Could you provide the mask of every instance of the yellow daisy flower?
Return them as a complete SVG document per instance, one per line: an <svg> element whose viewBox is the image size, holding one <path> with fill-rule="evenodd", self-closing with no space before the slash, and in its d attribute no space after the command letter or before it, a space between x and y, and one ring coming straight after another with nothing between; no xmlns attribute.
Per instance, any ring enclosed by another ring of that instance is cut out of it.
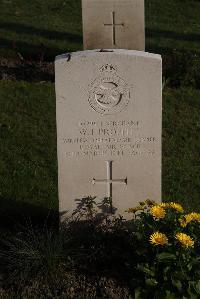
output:
<svg viewBox="0 0 200 299"><path fill-rule="evenodd" d="M200 213L192 212L192 213L185 215L186 224L187 223L188 223L192 221L195 221L200 222Z"/></svg>
<svg viewBox="0 0 200 299"><path fill-rule="evenodd" d="M188 224L193 221L196 221L200 223L200 213L193 212L188 214L187 214L183 217L185 218L180 218L179 220L180 224L182 227L186 227L187 225Z"/></svg>
<svg viewBox="0 0 200 299"><path fill-rule="evenodd" d="M194 247L194 242L192 238L188 235L184 233L177 233L175 238L180 242L183 247Z"/></svg>
<svg viewBox="0 0 200 299"><path fill-rule="evenodd" d="M150 237L149 241L152 245L159 246L157 245L162 245L162 246L168 243L168 239L165 234L158 232L153 233Z"/></svg>
<svg viewBox="0 0 200 299"><path fill-rule="evenodd" d="M163 207L159 206L160 205L156 205L152 207L150 211L150 212L153 216L155 218L159 218L157 219L164 218L166 214L166 212Z"/></svg>
<svg viewBox="0 0 200 299"><path fill-rule="evenodd" d="M200 213L192 212L194 213L191 213L194 220L195 221L200 222Z"/></svg>
<svg viewBox="0 0 200 299"><path fill-rule="evenodd" d="M181 226L182 227L186 227L187 224L185 219L181 218L180 217L179 222Z"/></svg>
<svg viewBox="0 0 200 299"><path fill-rule="evenodd" d="M164 208L169 208L170 206L170 204L168 203L161 203L160 206Z"/></svg>
<svg viewBox="0 0 200 299"><path fill-rule="evenodd" d="M188 214L184 216L186 225L192 221L194 221L194 218L191 212L190 214Z"/></svg>
<svg viewBox="0 0 200 299"><path fill-rule="evenodd" d="M181 213L185 212L184 211L183 207L178 203L171 202L169 205L169 207L170 207Z"/></svg>

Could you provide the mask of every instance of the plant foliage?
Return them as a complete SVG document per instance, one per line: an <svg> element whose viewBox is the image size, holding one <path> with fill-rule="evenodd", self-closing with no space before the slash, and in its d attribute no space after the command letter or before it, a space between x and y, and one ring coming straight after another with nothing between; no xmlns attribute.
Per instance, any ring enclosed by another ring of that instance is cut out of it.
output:
<svg viewBox="0 0 200 299"><path fill-rule="evenodd" d="M96 210L99 205L92 196L84 199L79 210L74 213L74 217L63 224L60 230L53 230L47 229L40 231L31 228L1 241L0 260L3 278L3 287L8 289L12 286L18 294L27 286L40 285L40 298L45 298L47 288L51 298L55 298L67 293L70 294L72 285L72 275L78 279L83 276L97 281L104 277L108 280L113 279L123 288L128 288L131 298L169 298L200 298L200 258L198 253L200 248L199 233L200 213L193 213L185 214L181 205L177 203L167 203L157 204L149 200L140 203L138 207L130 208L127 212L132 214L132 220L126 222L122 217L108 216L100 217ZM101 287L94 283L91 298L95 298ZM81 279L79 286L71 298L78 298L82 283L85 278ZM81 294L88 294L88 285ZM112 201L104 199L107 204Z"/></svg>

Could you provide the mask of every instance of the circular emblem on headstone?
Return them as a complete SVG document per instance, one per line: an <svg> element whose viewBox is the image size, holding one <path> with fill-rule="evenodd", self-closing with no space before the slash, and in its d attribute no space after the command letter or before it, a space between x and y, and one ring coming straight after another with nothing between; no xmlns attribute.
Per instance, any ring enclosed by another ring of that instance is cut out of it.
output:
<svg viewBox="0 0 200 299"><path fill-rule="evenodd" d="M103 115L107 115L116 113L121 111L126 108L129 102L130 98L130 92L127 85L124 80L117 75L114 67L110 65L106 65L100 69L101 75L97 78L90 84L89 97L89 103L92 108L97 112Z"/></svg>

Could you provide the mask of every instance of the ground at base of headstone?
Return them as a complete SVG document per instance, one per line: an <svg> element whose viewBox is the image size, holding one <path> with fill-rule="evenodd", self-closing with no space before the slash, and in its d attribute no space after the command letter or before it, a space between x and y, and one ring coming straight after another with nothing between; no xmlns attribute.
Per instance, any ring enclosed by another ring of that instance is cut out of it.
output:
<svg viewBox="0 0 200 299"><path fill-rule="evenodd" d="M98 265L104 254L104 248L102 248L102 257L97 258L99 248L91 248L98 246L98 237L104 243L102 232L96 230L99 224L99 218L98 221L88 220L81 222L78 221L62 227L59 233L56 227L52 228L39 229L34 227L25 228L16 233L11 231L1 230L0 245L0 257L2 258L0 262L0 299L41 299L52 298L63 299L67 298L72 299L98 299L102 298L109 299L131 299L130 290L122 274L117 270L117 266L109 265L112 268L109 274L109 266L104 268L105 264L97 269ZM89 237L93 231L93 236L90 242ZM94 250L94 257L91 256ZM89 263L94 261L94 265Z"/></svg>
<svg viewBox="0 0 200 299"><path fill-rule="evenodd" d="M90 299L98 299L102 298L109 299L128 299L132 298L129 290L127 287L119 286L119 284L116 280L112 279L108 279L105 277L89 277L82 275L77 275L73 273L67 273L67 281L59 281L59 285L55 280L53 289L47 284L43 281L38 280L30 282L30 284L24 287L17 295L16 290L11 288L10 290L0 289L0 298L3 299L13 298L18 299L18 298L29 299L38 298L36 299L53 298L65 299L63 298L72 299L81 299L85 298Z"/></svg>
<svg viewBox="0 0 200 299"><path fill-rule="evenodd" d="M168 299L199 298L200 292L200 260L199 256L200 244L200 232L199 228L200 218L200 213L195 212L189 213L185 212L181 204L177 202L170 202L157 204L150 199L144 202L140 202L138 206L126 210L133 216L131 221L126 221L121 217L110 218L106 217L99 218L89 208L85 215L87 219L83 220L77 216L62 225L59 231L57 226L53 228L45 227L38 229L31 226L14 233L4 231L0 232L0 299L42 299L46 298L67 299L131 299L135 298L142 299Z"/></svg>

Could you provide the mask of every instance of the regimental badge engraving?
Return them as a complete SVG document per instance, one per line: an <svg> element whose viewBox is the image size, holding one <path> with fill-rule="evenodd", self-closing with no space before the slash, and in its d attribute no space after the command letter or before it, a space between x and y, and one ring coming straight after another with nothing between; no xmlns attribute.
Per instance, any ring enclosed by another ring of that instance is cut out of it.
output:
<svg viewBox="0 0 200 299"><path fill-rule="evenodd" d="M92 108L97 112L103 115L107 115L116 113L120 112L126 108L130 100L130 91L128 86L124 80L117 75L115 66L109 65L103 65L100 70L100 76L91 83L89 87L89 103Z"/></svg>

